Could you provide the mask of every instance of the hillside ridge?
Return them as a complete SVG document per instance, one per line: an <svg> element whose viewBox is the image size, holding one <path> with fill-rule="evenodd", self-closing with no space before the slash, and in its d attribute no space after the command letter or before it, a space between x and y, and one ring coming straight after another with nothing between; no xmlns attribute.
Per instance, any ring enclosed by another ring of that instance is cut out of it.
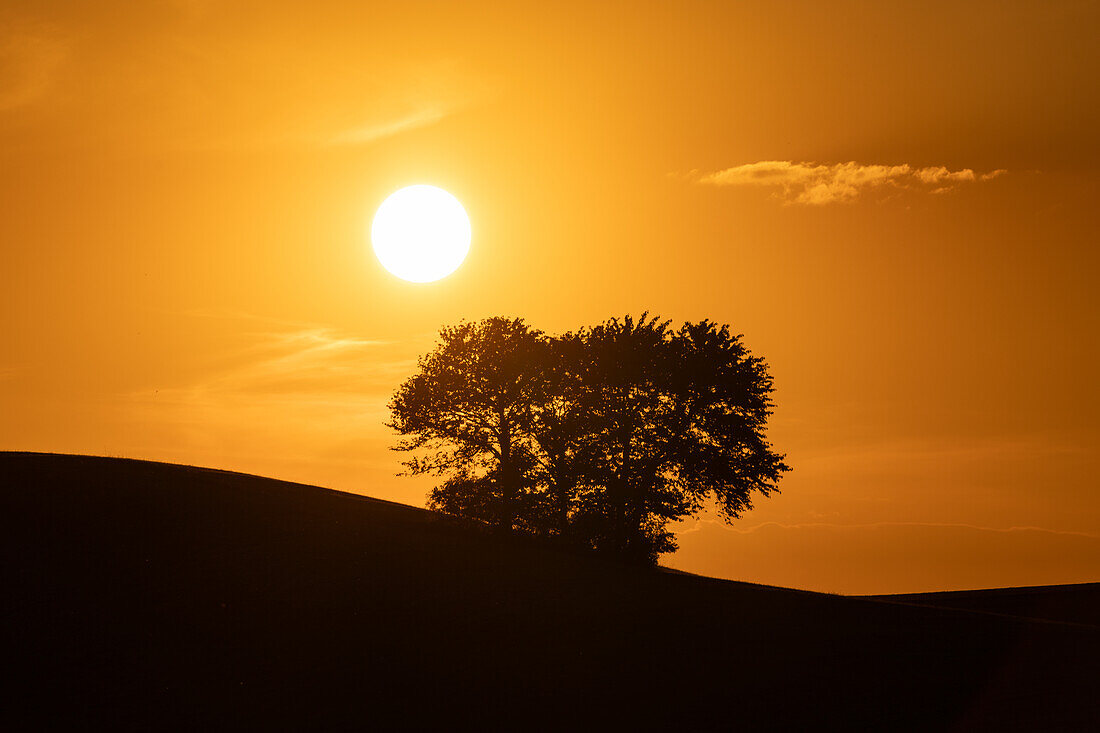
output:
<svg viewBox="0 0 1100 733"><path fill-rule="evenodd" d="M104 722L116 729L249 727L355 729L367 722L405 727L551 728L572 727L653 730L682 727L725 730L733 720L755 731L818 727L824 719L867 730L1079 729L1098 714L1092 693L1100 679L1100 631L980 613L823 594L630 567L519 538L478 531L417 507L327 489L226 471L135 460L4 452L0 456L0 579L6 591L1 612L20 674L3 717L32 730Z"/></svg>

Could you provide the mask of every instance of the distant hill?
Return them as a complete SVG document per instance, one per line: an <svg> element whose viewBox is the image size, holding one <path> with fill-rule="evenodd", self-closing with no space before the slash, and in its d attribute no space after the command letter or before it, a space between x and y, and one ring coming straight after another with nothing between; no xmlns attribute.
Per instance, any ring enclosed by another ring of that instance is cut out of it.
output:
<svg viewBox="0 0 1100 733"><path fill-rule="evenodd" d="M1088 625L1100 629L1100 582L1065 585L1021 587L874 596L864 596L870 599L1008 615L1026 618Z"/></svg>
<svg viewBox="0 0 1100 733"><path fill-rule="evenodd" d="M213 729L366 730L381 728L687 730L1087 730L1100 719L1100 632L1069 611L1040 622L991 613L919 605L917 597L874 600L810 593L623 566L525 539L475 530L424 510L324 489L215 470L129 460L0 452L0 589L8 684L0 710L0 729L209 730Z"/></svg>

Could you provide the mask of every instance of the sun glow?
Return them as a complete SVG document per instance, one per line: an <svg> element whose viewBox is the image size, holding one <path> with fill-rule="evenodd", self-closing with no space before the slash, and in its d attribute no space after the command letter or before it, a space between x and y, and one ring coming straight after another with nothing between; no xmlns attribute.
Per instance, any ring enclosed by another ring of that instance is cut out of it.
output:
<svg viewBox="0 0 1100 733"><path fill-rule="evenodd" d="M447 191L431 185L413 185L401 189L391 195L381 204L374 217L371 229L372 248L380 262L389 272L406 281L423 283L438 280L452 273L461 265L469 250L471 238L470 221L461 203Z"/></svg>

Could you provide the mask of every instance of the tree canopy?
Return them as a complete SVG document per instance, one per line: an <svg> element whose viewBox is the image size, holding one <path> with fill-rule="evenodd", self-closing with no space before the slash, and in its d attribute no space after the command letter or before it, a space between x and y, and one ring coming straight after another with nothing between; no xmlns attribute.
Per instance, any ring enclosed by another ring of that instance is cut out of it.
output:
<svg viewBox="0 0 1100 733"><path fill-rule="evenodd" d="M695 513L712 501L728 522L752 507L753 494L770 495L788 466L765 438L766 422L772 411L773 384L763 359L752 356L729 327L706 320L672 329L668 322L642 315L638 320L628 316L558 336L548 336L519 320L497 317L442 329L436 349L420 359L417 372L400 386L389 405L393 416L390 426L405 438L394 449L413 454L405 463L409 473L437 475L445 480L430 492L429 505L438 510L514 530L540 534L638 562L655 562L659 555L676 549L668 524Z"/></svg>

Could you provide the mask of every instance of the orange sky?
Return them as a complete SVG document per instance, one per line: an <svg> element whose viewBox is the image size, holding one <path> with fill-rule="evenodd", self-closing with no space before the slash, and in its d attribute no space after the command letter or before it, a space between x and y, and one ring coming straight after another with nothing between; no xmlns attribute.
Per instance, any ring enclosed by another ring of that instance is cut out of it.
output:
<svg viewBox="0 0 1100 733"><path fill-rule="evenodd" d="M383 405L443 324L498 314L521 316L551 332L629 312L729 322L770 365L778 387L771 436L794 468L773 496L729 529L706 518L686 524L673 566L726 577L840 592L880 592L1096 580L1100 559L1097 264L1100 101L1100 9L1092 2L732 3L465 3L255 2L17 2L0 9L0 233L3 251L0 370L0 448L119 455L221 467L329 486L421 505L428 483L400 478ZM373 209L391 192L412 182L440 185L465 203L475 235L464 267L438 284L411 285L386 274L373 258L366 235Z"/></svg>

